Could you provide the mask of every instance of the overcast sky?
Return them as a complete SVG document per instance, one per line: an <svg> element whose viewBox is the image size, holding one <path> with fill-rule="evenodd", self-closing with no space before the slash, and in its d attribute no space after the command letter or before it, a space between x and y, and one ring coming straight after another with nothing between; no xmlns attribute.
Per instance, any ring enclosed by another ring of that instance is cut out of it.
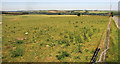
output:
<svg viewBox="0 0 120 64"><path fill-rule="evenodd" d="M110 8L110 0L2 0L2 10L5 11L9 11L24 10L69 10L67 9L72 10L70 9L74 10L72 9L79 10L83 10L87 9L92 10L109 10ZM118 1L120 0L111 0L112 8L112 10L117 10L118 8Z"/></svg>

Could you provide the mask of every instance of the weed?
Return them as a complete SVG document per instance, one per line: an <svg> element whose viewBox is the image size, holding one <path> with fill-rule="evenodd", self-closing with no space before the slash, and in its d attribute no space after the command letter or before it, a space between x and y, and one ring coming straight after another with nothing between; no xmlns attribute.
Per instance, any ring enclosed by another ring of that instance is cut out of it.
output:
<svg viewBox="0 0 120 64"><path fill-rule="evenodd" d="M88 49L85 49L86 52L88 52Z"/></svg>
<svg viewBox="0 0 120 64"><path fill-rule="evenodd" d="M85 41L89 41L88 36L87 38L86 33L84 33L84 39Z"/></svg>
<svg viewBox="0 0 120 64"><path fill-rule="evenodd" d="M57 59L60 60L66 57L70 57L70 54L65 51L60 51L59 51L57 56L56 54Z"/></svg>
<svg viewBox="0 0 120 64"><path fill-rule="evenodd" d="M74 27L78 27L76 24Z"/></svg>
<svg viewBox="0 0 120 64"><path fill-rule="evenodd" d="M79 56L75 56L74 59L80 59L80 57Z"/></svg>
<svg viewBox="0 0 120 64"><path fill-rule="evenodd" d="M60 33L60 35L63 35L63 33Z"/></svg>
<svg viewBox="0 0 120 64"><path fill-rule="evenodd" d="M14 57L23 56L23 50L20 48L16 48L13 52L11 49L12 56L10 57Z"/></svg>
<svg viewBox="0 0 120 64"><path fill-rule="evenodd" d="M88 60L88 56L84 57L87 59L85 60Z"/></svg>
<svg viewBox="0 0 120 64"><path fill-rule="evenodd" d="M78 52L81 53L82 53L81 49L81 45L78 45Z"/></svg>
<svg viewBox="0 0 120 64"><path fill-rule="evenodd" d="M78 23L78 21L75 22Z"/></svg>
<svg viewBox="0 0 120 64"><path fill-rule="evenodd" d="M68 36L66 35L64 35L64 38L68 38Z"/></svg>
<svg viewBox="0 0 120 64"><path fill-rule="evenodd" d="M17 40L16 43L20 44L24 43L23 40Z"/></svg>
<svg viewBox="0 0 120 64"><path fill-rule="evenodd" d="M47 37L46 41L50 41L49 37L48 39Z"/></svg>

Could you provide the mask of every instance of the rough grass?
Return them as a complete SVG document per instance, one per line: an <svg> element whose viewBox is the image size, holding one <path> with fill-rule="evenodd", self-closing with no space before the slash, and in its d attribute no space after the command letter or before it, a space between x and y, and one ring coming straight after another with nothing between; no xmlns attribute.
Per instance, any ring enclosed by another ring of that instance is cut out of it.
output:
<svg viewBox="0 0 120 64"><path fill-rule="evenodd" d="M118 50L119 52L118 45L118 29L114 21L112 20L111 24L111 28L110 31L111 29L110 34L110 42L109 47L110 47L107 54L108 56L107 61L110 62L118 62L118 54L119 56Z"/></svg>
<svg viewBox="0 0 120 64"><path fill-rule="evenodd" d="M109 17L105 16L82 16L78 17L73 15L16 15L18 16L10 15L3 15L3 36L2 34L3 40L3 47L3 63L4 61L15 62L56 62L61 62L59 61L66 62L88 62L90 61L94 51L97 46L99 41L102 34L107 28L108 23L109 21ZM18 47L23 49L24 50L24 54L22 56L12 57L11 58L12 53L9 51L15 47ZM20 42L22 44L15 43L17 42L17 38L22 38ZM65 56L63 53L61 54L58 53L60 51L65 51ZM62 60L59 60L57 57L62 57ZM19 19L12 21L10 20L18 18L20 18ZM66 54L69 55L70 55L70 57L66 57ZM56 58L57 53L58 55Z"/></svg>

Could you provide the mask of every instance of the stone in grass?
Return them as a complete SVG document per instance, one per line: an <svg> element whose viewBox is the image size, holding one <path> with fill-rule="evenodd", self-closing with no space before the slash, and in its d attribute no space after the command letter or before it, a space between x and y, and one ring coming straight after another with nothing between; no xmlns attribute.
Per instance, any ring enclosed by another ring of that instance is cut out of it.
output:
<svg viewBox="0 0 120 64"><path fill-rule="evenodd" d="M25 32L25 35L28 35L28 32Z"/></svg>
<svg viewBox="0 0 120 64"><path fill-rule="evenodd" d="M46 45L46 47L49 47L49 45Z"/></svg>

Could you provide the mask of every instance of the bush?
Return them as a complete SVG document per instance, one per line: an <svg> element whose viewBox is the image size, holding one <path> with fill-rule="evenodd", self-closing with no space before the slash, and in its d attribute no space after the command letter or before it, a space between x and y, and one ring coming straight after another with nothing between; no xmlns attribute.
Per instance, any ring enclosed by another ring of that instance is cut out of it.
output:
<svg viewBox="0 0 120 64"><path fill-rule="evenodd" d="M11 57L14 57L23 56L23 50L21 48L17 48L13 51L11 51L12 55Z"/></svg>
<svg viewBox="0 0 120 64"><path fill-rule="evenodd" d="M80 16L82 14L78 13L77 16Z"/></svg>
<svg viewBox="0 0 120 64"><path fill-rule="evenodd" d="M70 54L65 51L64 51L57 52L60 54L56 55L56 56L58 60L60 60L66 57L70 57Z"/></svg>

